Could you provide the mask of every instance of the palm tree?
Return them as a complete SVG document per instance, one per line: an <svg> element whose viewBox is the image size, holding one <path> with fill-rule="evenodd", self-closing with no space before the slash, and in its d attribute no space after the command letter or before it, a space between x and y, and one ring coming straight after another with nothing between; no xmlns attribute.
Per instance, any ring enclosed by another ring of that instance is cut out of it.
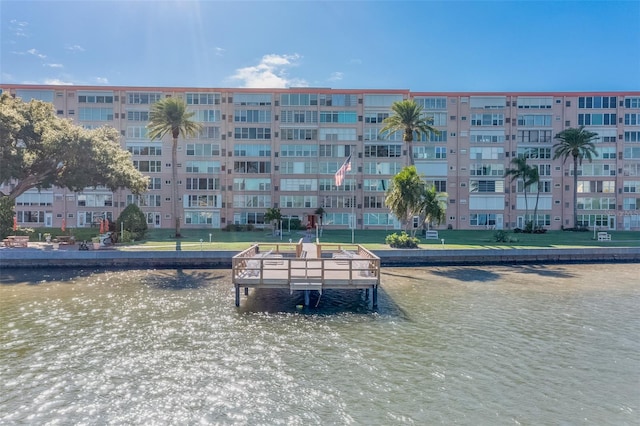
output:
<svg viewBox="0 0 640 426"><path fill-rule="evenodd" d="M181 135L184 137L195 137L202 126L191 119L195 112L188 112L184 101L180 99L170 97L159 101L152 105L148 127L150 140L161 139L168 133L171 133L172 139L172 190L173 212L175 223L175 237L180 239L181 235L180 229L181 219L178 213L178 199L177 156L178 137Z"/></svg>
<svg viewBox="0 0 640 426"><path fill-rule="evenodd" d="M446 217L446 206L447 208L446 200L448 196L446 193L438 193L434 185L426 186L425 184L424 189L419 205L421 214L424 218L424 223L428 225L434 222L438 224L438 225L445 221Z"/></svg>
<svg viewBox="0 0 640 426"><path fill-rule="evenodd" d="M402 169L393 179L389 188L386 193L385 201L385 205L390 209L391 213L403 223L405 227L405 231L409 232L409 227L412 217L420 213L421 207L421 203L424 192L424 182L418 174L415 166L410 166ZM415 236L416 229L411 229L411 235Z"/></svg>
<svg viewBox="0 0 640 426"><path fill-rule="evenodd" d="M582 163L583 159L587 159L591 163L592 157L598 155L593 141L598 137L597 133L586 131L582 125L580 128L568 128L559 133L554 137L560 141L552 147L555 149L553 160L563 156L563 164L569 156L573 157L573 214L574 228L577 227L577 193L578 171L578 165Z"/></svg>
<svg viewBox="0 0 640 426"><path fill-rule="evenodd" d="M514 158L511 162L515 167L506 169L503 177L511 177L511 183L515 180L522 180L523 182L525 205L525 228L528 229L528 206L527 193L530 186L535 183L538 183L539 179L538 168L528 165L526 159L525 155ZM536 203L536 211L537 209L537 201ZM534 220L537 212L534 215Z"/></svg>
<svg viewBox="0 0 640 426"><path fill-rule="evenodd" d="M264 215L264 221L272 223L273 229L273 233L275 236L278 225L281 221L282 217L281 210L278 208L272 207L267 209Z"/></svg>
<svg viewBox="0 0 640 426"><path fill-rule="evenodd" d="M424 116L422 107L413 100L394 101L391 108L394 113L383 121L384 127L380 130L380 134L386 136L399 131L403 131L403 141L407 144L409 165L410 166L414 165L412 149L412 143L414 139L414 132L419 139L423 134L427 135L431 132L436 134L440 134L438 130L432 127L433 119Z"/></svg>

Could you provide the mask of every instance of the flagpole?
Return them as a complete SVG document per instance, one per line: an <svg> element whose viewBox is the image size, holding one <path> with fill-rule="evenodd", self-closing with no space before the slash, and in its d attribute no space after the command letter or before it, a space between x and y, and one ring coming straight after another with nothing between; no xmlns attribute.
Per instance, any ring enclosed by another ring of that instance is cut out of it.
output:
<svg viewBox="0 0 640 426"><path fill-rule="evenodd" d="M357 190L357 182L355 185L354 192L354 198L352 204L352 222L353 220L351 232L352 236L351 243L353 244L355 243L355 239L354 235L356 224L355 209L355 205L357 198L357 193L355 190ZM353 155L353 152L351 152L350 155Z"/></svg>

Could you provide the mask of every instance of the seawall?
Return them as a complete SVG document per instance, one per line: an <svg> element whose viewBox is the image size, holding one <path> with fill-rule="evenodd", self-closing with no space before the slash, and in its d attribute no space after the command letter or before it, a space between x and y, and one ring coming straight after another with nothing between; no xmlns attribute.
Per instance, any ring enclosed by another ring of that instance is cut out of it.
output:
<svg viewBox="0 0 640 426"><path fill-rule="evenodd" d="M1 249L0 254L0 269L25 268L160 268L231 268L231 258L238 253L234 251L143 251L99 250L84 251L72 250L10 249ZM640 247L597 247L593 248L478 249L390 250L372 250L380 258L382 266L478 265L485 264L506 264L557 263L640 262Z"/></svg>

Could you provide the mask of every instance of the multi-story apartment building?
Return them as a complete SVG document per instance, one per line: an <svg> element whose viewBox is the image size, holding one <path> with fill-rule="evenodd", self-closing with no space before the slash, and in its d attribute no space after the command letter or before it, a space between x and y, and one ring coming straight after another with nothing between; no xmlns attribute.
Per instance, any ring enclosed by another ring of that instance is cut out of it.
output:
<svg viewBox="0 0 640 426"><path fill-rule="evenodd" d="M151 179L148 192L137 198L125 190L114 192L101 188L89 188L77 194L59 188L25 193L17 199L16 211L21 226L60 226L64 217L68 226L86 227L103 217L115 220L128 203L137 203L145 213L150 227L173 228L171 185L179 185L182 224L184 228L221 228L231 224L264 224L264 213L268 207L279 207L284 217L316 222L315 210L324 208L324 226L331 228L391 229L400 227L384 205L385 192L393 176L407 164L407 149L400 133L382 137L379 132L393 102L409 98L419 103L440 132L412 143L416 168L437 190L448 193L446 226L456 229L510 229L523 226L525 211L532 213L538 187L531 188L526 206L523 184L503 176L515 156L523 156L540 170L540 191L536 222L550 230L573 225L573 161L553 160L555 136L565 128L583 126L599 135L595 142L598 155L592 162L585 161L578 169L578 217L580 224L615 230L640 230L640 92L556 93L432 93L403 90L347 90L316 88L258 89L169 88L165 87L48 86L0 84L0 89L25 100L38 99L53 103L59 117L69 118L85 127L112 126L121 131L123 148L131 152L134 165ZM181 140L178 152L178 182L172 182L170 140L150 141L146 129L151 104L168 96L183 98L202 128L197 138ZM350 154L353 165L342 186L336 187L333 175Z"/></svg>

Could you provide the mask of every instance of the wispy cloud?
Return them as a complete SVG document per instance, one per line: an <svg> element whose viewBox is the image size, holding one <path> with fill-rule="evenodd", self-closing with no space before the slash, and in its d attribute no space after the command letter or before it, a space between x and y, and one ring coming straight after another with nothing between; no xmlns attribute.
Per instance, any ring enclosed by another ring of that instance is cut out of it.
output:
<svg viewBox="0 0 640 426"><path fill-rule="evenodd" d="M51 85L74 85L74 83L73 82L65 81L58 79L52 78L48 78L44 80L44 84Z"/></svg>
<svg viewBox="0 0 640 426"><path fill-rule="evenodd" d="M108 79L105 77L96 77L95 79L96 83L101 84L105 84L105 85L109 83Z"/></svg>
<svg viewBox="0 0 640 426"><path fill-rule="evenodd" d="M223 56L225 49L220 47L216 47L215 46L214 51L217 56Z"/></svg>
<svg viewBox="0 0 640 426"><path fill-rule="evenodd" d="M344 73L342 72L332 72L328 80L331 81L339 81L343 79L344 75Z"/></svg>
<svg viewBox="0 0 640 426"><path fill-rule="evenodd" d="M237 69L235 74L229 78L232 80L241 82L241 87L252 88L284 88L294 86L304 87L309 85L306 80L298 78L293 78L289 76L287 70L298 65L298 61L302 58L299 54L287 55L270 54L263 56L258 65Z"/></svg>
<svg viewBox="0 0 640 426"><path fill-rule="evenodd" d="M27 54L28 53L41 59L45 59L47 56L39 52L37 49L34 48L27 50Z"/></svg>
<svg viewBox="0 0 640 426"><path fill-rule="evenodd" d="M75 44L77 45L69 45L65 46L65 49L74 52L84 52L85 50L82 46Z"/></svg>
<svg viewBox="0 0 640 426"><path fill-rule="evenodd" d="M58 63L46 63L42 66L53 68L63 68L63 65Z"/></svg>
<svg viewBox="0 0 640 426"><path fill-rule="evenodd" d="M354 64L358 65L362 64L362 60L357 58L354 58L349 61L350 64Z"/></svg>
<svg viewBox="0 0 640 426"><path fill-rule="evenodd" d="M24 21L19 21L14 19L10 21L10 29L16 37L28 37L27 30L28 23Z"/></svg>

